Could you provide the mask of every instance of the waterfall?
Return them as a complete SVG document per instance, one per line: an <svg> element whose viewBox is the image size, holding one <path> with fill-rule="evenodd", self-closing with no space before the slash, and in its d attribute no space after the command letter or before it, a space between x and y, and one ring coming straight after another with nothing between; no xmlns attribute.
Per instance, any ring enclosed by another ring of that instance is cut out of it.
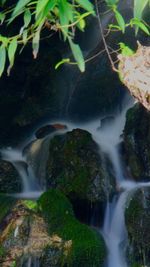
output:
<svg viewBox="0 0 150 267"><path fill-rule="evenodd" d="M104 153L108 157L112 164L115 177L116 177L116 193L111 202L108 196L103 227L100 230L104 238L108 251L108 255L105 264L106 267L127 267L128 263L125 254L127 243L127 233L125 223L124 213L126 205L128 199L137 189L150 186L150 182L143 182L137 183L129 180L124 173L121 157L119 151L119 145L121 141L121 136L124 128L127 110L133 105L133 101L131 97L126 97L121 112L117 112L113 119L110 122L109 118L103 126L103 117L84 124L76 124L66 121L47 122L50 124L53 123L61 123L66 124L67 128L51 134L40 140L37 140L32 134L32 139L25 143L20 148L16 149L11 148L1 149L2 159L11 162L16 169L22 181L22 192L14 195L19 198L38 198L45 189L44 178L45 174L44 170L46 166L46 162L48 155L49 145L49 140L56 135L62 134L77 128L86 130L92 134L92 137L98 145L100 153ZM39 263L38 259L33 259L30 256L27 260L26 265L22 264L22 266L33 266L37 267Z"/></svg>

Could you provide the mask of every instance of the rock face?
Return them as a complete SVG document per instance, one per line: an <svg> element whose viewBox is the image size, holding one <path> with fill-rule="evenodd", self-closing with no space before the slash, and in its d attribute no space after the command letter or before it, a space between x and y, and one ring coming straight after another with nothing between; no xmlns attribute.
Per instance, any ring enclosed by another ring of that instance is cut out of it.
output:
<svg viewBox="0 0 150 267"><path fill-rule="evenodd" d="M0 193L11 193L20 192L21 190L21 181L17 172L14 166L10 163L6 161L0 160Z"/></svg>
<svg viewBox="0 0 150 267"><path fill-rule="evenodd" d="M150 233L149 229L150 221L150 189L146 189L142 190L138 190L132 198L127 209L125 214L126 222L128 233L130 249L129 250L129 257L130 265L133 266L149 266L150 246L149 247L150 241Z"/></svg>
<svg viewBox="0 0 150 267"><path fill-rule="evenodd" d="M17 266L15 267L26 266L32 266L53 267L67 266L70 267L80 266L85 267L91 267L92 265L96 267L101 267L103 263L105 255L105 245L101 236L93 229L81 223L75 218L71 203L69 201L60 191L51 189L47 192L45 192L37 202L28 200L15 202L12 209L3 218L0 223L4 225L0 227L0 266L3 267ZM7 203L7 197L3 197L3 202ZM0 208L0 216L1 214L1 206Z"/></svg>
<svg viewBox="0 0 150 267"><path fill-rule="evenodd" d="M49 150L49 156L47 164L47 171L46 177L47 187L57 188L64 192L68 196L72 199L85 199L91 202L100 201L106 201L106 191L112 192L112 189L114 184L112 175L108 176L109 182L109 187L106 186L107 182L106 180L105 171L102 160L99 153L99 149L96 143L92 139L91 134L86 131L80 129L76 129L63 135L56 136L50 141Z"/></svg>
<svg viewBox="0 0 150 267"><path fill-rule="evenodd" d="M150 180L150 113L143 108L141 104L136 104L133 108L128 111L126 123L124 131L124 143L126 159L128 165L131 171L131 173L134 179L139 180Z"/></svg>
<svg viewBox="0 0 150 267"><path fill-rule="evenodd" d="M28 206L29 202L31 206L31 201L18 201L14 206L12 210L5 219L5 223L3 228L0 233L0 266L5 267L11 266L14 262L16 267L24 266L28 266L29 262L33 263L33 262L37 261L45 263L45 256L46 252L45 250L49 245L49 253L55 255L51 256L51 260L53 259L56 264L51 265L53 266L58 266L58 260L60 260L61 250L63 250L63 246L62 241L59 237L55 236L49 236L47 232L47 228L46 224L41 216L34 209L30 210ZM48 264L43 266L49 266Z"/></svg>

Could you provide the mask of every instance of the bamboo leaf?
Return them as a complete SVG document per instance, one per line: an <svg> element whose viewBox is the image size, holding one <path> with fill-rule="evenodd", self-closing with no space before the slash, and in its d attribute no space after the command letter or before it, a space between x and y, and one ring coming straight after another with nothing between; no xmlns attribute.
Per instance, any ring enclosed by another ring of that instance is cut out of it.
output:
<svg viewBox="0 0 150 267"><path fill-rule="evenodd" d="M32 0L19 0L17 3L17 4L13 12L11 18L12 16L12 20L13 19L17 16L24 11L24 8L26 5L27 4Z"/></svg>
<svg viewBox="0 0 150 267"><path fill-rule="evenodd" d="M14 58L17 48L17 39L13 39L10 44L8 48L8 55L9 61L11 65L11 67L14 63Z"/></svg>
<svg viewBox="0 0 150 267"><path fill-rule="evenodd" d="M119 44L121 50L121 54L124 56L132 56L134 53L134 51L129 47L125 44L121 42Z"/></svg>
<svg viewBox="0 0 150 267"><path fill-rule="evenodd" d="M1 77L5 67L6 59L6 49L2 44L0 47L0 77Z"/></svg>
<svg viewBox="0 0 150 267"><path fill-rule="evenodd" d="M149 0L134 0L134 18L138 18L140 21L142 17L142 14L145 8L148 3Z"/></svg>
<svg viewBox="0 0 150 267"><path fill-rule="evenodd" d="M26 9L25 13L24 14L24 28L27 28L31 21L31 13L29 9Z"/></svg>
<svg viewBox="0 0 150 267"><path fill-rule="evenodd" d="M134 19L133 18L131 22L133 26L134 25L137 26L138 30L139 28L147 34L150 35L150 33L147 26L141 21L139 19L135 18Z"/></svg>
<svg viewBox="0 0 150 267"><path fill-rule="evenodd" d="M37 30L33 38L32 42L33 56L35 60L37 57L37 55L39 50L39 46L40 36L41 26L40 29Z"/></svg>
<svg viewBox="0 0 150 267"><path fill-rule="evenodd" d="M1 12L0 13L0 25L2 25L4 21L5 17L5 14Z"/></svg>
<svg viewBox="0 0 150 267"><path fill-rule="evenodd" d="M59 3L58 7L59 9L59 13L60 23L62 27L63 25L62 30L64 36L64 40L66 40L68 32L69 20L67 16L66 15L65 10L65 6L66 0L60 0Z"/></svg>
<svg viewBox="0 0 150 267"><path fill-rule="evenodd" d="M65 63L69 63L70 61L70 59L68 58L64 59L61 60L61 61L56 64L55 69L58 69L61 65Z"/></svg>
<svg viewBox="0 0 150 267"><path fill-rule="evenodd" d="M79 46L80 45L78 45L74 43L73 42L69 36L68 40L72 51L74 57L77 62L79 68L81 72L84 72L85 70L85 63L82 52Z"/></svg>
<svg viewBox="0 0 150 267"><path fill-rule="evenodd" d="M9 76L10 72L10 71L14 63L15 54L17 49L17 39L13 39L10 44L8 48L8 56L10 64L7 70L7 73Z"/></svg>
<svg viewBox="0 0 150 267"><path fill-rule="evenodd" d="M41 12L42 10L43 12L43 10L46 6L48 2L51 2L48 0L38 0L36 8L36 19Z"/></svg>
<svg viewBox="0 0 150 267"><path fill-rule="evenodd" d="M112 6L117 4L119 1L120 0L105 0L105 1L107 4L108 5Z"/></svg>
<svg viewBox="0 0 150 267"><path fill-rule="evenodd" d="M81 5L80 6L84 8L86 10L93 13L94 15L95 11L94 13L94 7L92 3L88 0L76 0L77 3Z"/></svg>
<svg viewBox="0 0 150 267"><path fill-rule="evenodd" d="M124 19L120 13L116 10L114 10L115 14L115 17L118 23L118 24L120 27L123 33L125 32L125 23Z"/></svg>
<svg viewBox="0 0 150 267"><path fill-rule="evenodd" d="M141 0L143 1L139 0L134 0L134 18L140 20L142 19L143 12L145 8L148 3L149 0ZM138 32L139 26L137 24L136 31L136 35Z"/></svg>

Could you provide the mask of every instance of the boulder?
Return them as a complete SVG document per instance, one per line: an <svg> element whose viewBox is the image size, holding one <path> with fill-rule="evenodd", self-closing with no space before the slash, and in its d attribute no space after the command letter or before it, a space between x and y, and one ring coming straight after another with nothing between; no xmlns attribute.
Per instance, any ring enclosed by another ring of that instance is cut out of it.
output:
<svg viewBox="0 0 150 267"><path fill-rule="evenodd" d="M128 252L128 258L130 262L130 266L149 266L150 248L149 246L150 242L150 233L149 229L150 221L150 189L148 188L143 190L143 189L139 190L134 194L130 200L128 207L126 209L125 216L126 224L128 232L129 247Z"/></svg>
<svg viewBox="0 0 150 267"><path fill-rule="evenodd" d="M150 180L150 112L148 112L141 104L137 104L127 112L127 117L124 132L124 142L125 156L127 164L129 167L131 174L136 181L143 180Z"/></svg>
<svg viewBox="0 0 150 267"><path fill-rule="evenodd" d="M37 139L41 139L52 133L56 132L57 131L66 129L67 127L66 125L55 123L57 124L52 124L46 125L40 128L35 132L35 137L36 135Z"/></svg>
<svg viewBox="0 0 150 267"><path fill-rule="evenodd" d="M13 193L20 192L21 190L21 180L14 166L9 162L2 160L0 160L0 193Z"/></svg>
<svg viewBox="0 0 150 267"><path fill-rule="evenodd" d="M60 189L63 192L72 200L76 199L81 200L86 200L93 203L97 201L103 202L106 200L108 191L111 194L113 191L114 182L112 174L110 172L107 178L106 177L105 167L101 158L98 145L94 142L90 133L84 130L76 129L63 135L56 136L50 140L49 149L49 155L47 163L46 178L47 188L51 187Z"/></svg>

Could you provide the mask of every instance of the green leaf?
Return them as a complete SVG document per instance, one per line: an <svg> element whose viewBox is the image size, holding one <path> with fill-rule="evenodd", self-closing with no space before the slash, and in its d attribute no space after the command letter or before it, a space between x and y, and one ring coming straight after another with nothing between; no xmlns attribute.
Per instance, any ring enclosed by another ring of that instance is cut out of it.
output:
<svg viewBox="0 0 150 267"><path fill-rule="evenodd" d="M11 67L14 63L14 58L17 48L17 39L13 39L10 43L9 47L8 48L8 55L9 61L11 65Z"/></svg>
<svg viewBox="0 0 150 267"><path fill-rule="evenodd" d="M134 18L138 18L137 19L141 20L142 16L142 14L145 8L148 3L148 0L134 0Z"/></svg>
<svg viewBox="0 0 150 267"><path fill-rule="evenodd" d="M109 24L109 29L114 29L112 28L119 30L121 30L120 26L118 25L113 24Z"/></svg>
<svg viewBox="0 0 150 267"><path fill-rule="evenodd" d="M6 59L6 49L2 44L0 47L0 77L1 77L5 67Z"/></svg>
<svg viewBox="0 0 150 267"><path fill-rule="evenodd" d="M81 5L80 6L84 8L86 10L93 13L94 15L95 11L94 13L94 7L92 3L88 0L76 0L77 3Z"/></svg>
<svg viewBox="0 0 150 267"><path fill-rule="evenodd" d="M26 30L24 30L22 34L23 45L24 43L24 46L27 42L28 31Z"/></svg>
<svg viewBox="0 0 150 267"><path fill-rule="evenodd" d="M120 27L123 33L125 32L125 23L124 19L120 13L116 10L114 10L116 21L117 19L118 24Z"/></svg>
<svg viewBox="0 0 150 267"><path fill-rule="evenodd" d="M46 6L49 1L50 0L38 0L36 8L36 19L41 12L42 10L43 12L43 10Z"/></svg>
<svg viewBox="0 0 150 267"><path fill-rule="evenodd" d="M68 58L64 59L61 60L61 61L56 64L55 69L55 70L59 68L61 65L65 63L69 63L70 61L70 59Z"/></svg>
<svg viewBox="0 0 150 267"><path fill-rule="evenodd" d="M14 18L20 14L21 11L21 14L24 10L24 8L26 5L27 4L32 0L19 0L17 3L17 4L12 14L12 18Z"/></svg>
<svg viewBox="0 0 150 267"><path fill-rule="evenodd" d="M7 0L2 0L2 5L4 5L5 4Z"/></svg>
<svg viewBox="0 0 150 267"><path fill-rule="evenodd" d="M134 0L134 18L140 20L142 19L143 12L145 8L148 3L148 0ZM139 29L140 25L139 28L138 25L137 24L136 30L136 34L138 33L138 29Z"/></svg>
<svg viewBox="0 0 150 267"><path fill-rule="evenodd" d="M39 50L39 46L40 36L41 26L40 29L37 30L32 40L32 44L33 54L34 59L38 58L37 57L38 52Z"/></svg>
<svg viewBox="0 0 150 267"><path fill-rule="evenodd" d="M9 76L10 72L10 71L14 63L15 54L17 49L17 39L13 39L10 44L8 48L8 56L10 64L7 70L7 73Z"/></svg>
<svg viewBox="0 0 150 267"><path fill-rule="evenodd" d="M115 5L120 1L118 0L106 0L104 1L108 4L107 5L111 6Z"/></svg>
<svg viewBox="0 0 150 267"><path fill-rule="evenodd" d="M77 25L80 30L83 31L84 31L86 24L85 20L84 19L80 19Z"/></svg>
<svg viewBox="0 0 150 267"><path fill-rule="evenodd" d="M131 20L131 25L133 25L137 26L138 30L139 28L147 34L150 35L150 33L147 26L141 21L138 19L135 18Z"/></svg>
<svg viewBox="0 0 150 267"><path fill-rule="evenodd" d="M24 14L24 28L27 28L31 21L31 13L29 9L26 9L25 13Z"/></svg>
<svg viewBox="0 0 150 267"><path fill-rule="evenodd" d="M79 46L80 45L78 45L74 43L73 42L69 36L68 40L72 51L74 57L77 62L79 68L81 72L84 72L85 70L85 63L82 52Z"/></svg>
<svg viewBox="0 0 150 267"><path fill-rule="evenodd" d="M66 40L68 32L69 20L69 19L66 15L66 8L65 3L66 5L66 0L59 0L59 6L58 4L59 12L60 23L62 27L63 25L62 30L64 36L64 40Z"/></svg>
<svg viewBox="0 0 150 267"><path fill-rule="evenodd" d="M4 21L5 17L5 14L1 12L0 13L0 21L1 23L0 24L2 25Z"/></svg>
<svg viewBox="0 0 150 267"><path fill-rule="evenodd" d="M119 44L121 50L121 54L124 56L132 56L134 53L135 52L131 49L125 44L121 42Z"/></svg>

